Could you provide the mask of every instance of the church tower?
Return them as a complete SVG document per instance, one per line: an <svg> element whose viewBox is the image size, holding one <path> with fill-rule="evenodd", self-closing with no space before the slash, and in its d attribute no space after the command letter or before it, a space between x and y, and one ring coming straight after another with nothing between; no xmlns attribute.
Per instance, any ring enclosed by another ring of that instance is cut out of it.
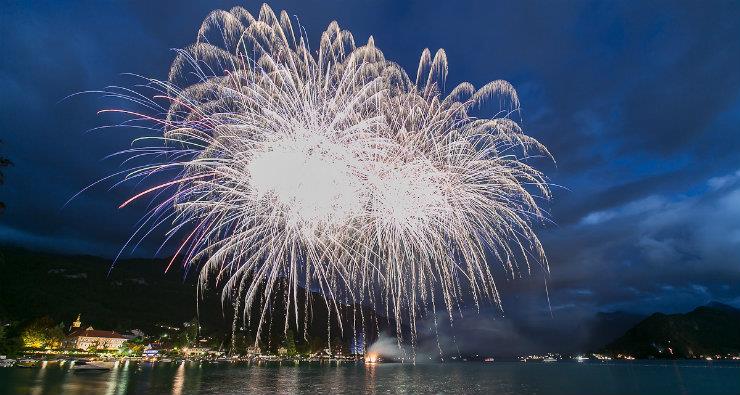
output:
<svg viewBox="0 0 740 395"><path fill-rule="evenodd" d="M73 322L71 327L70 330L75 331L73 330L77 329L81 327L81 314L78 314L78 315L77 319Z"/></svg>

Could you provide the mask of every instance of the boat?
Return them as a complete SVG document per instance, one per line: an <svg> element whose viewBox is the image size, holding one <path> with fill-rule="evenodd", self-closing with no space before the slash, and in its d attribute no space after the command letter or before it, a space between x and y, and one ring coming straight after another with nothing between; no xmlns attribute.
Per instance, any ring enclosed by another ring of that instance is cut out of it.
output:
<svg viewBox="0 0 740 395"><path fill-rule="evenodd" d="M17 365L18 367L27 368L35 367L38 361L31 359L25 358L27 359L22 359L18 361Z"/></svg>
<svg viewBox="0 0 740 395"><path fill-rule="evenodd" d="M483 362L487 363L491 363L494 362L494 358L492 357L488 357L484 359Z"/></svg>
<svg viewBox="0 0 740 395"><path fill-rule="evenodd" d="M590 359L588 358L590 357L578 356L574 359L578 362L583 362Z"/></svg>
<svg viewBox="0 0 740 395"><path fill-rule="evenodd" d="M557 360L555 358L551 357L546 357L542 359L542 361L548 363L552 362L556 362Z"/></svg>
<svg viewBox="0 0 740 395"><path fill-rule="evenodd" d="M77 360L71 368L75 373L90 372L106 372L111 370L111 368L106 366L90 363L84 360Z"/></svg>
<svg viewBox="0 0 740 395"><path fill-rule="evenodd" d="M11 359L2 358L1 360L0 358L0 367L11 367L15 364L15 360Z"/></svg>

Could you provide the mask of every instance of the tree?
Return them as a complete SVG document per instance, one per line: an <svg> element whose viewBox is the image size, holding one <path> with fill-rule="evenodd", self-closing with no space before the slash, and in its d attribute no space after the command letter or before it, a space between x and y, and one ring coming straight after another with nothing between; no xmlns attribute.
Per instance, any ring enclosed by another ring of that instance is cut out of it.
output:
<svg viewBox="0 0 740 395"><path fill-rule="evenodd" d="M1 156L0 157L0 184L1 186L4 182L4 173L2 172L2 168L12 165L12 163L8 158ZM1 200L0 202L0 212L1 214L5 207L5 205ZM0 145L2 143L1 139L0 141Z"/></svg>
<svg viewBox="0 0 740 395"><path fill-rule="evenodd" d="M23 347L21 340L17 337L8 337L0 342L0 355L5 355L10 358L20 355Z"/></svg>
<svg viewBox="0 0 740 395"><path fill-rule="evenodd" d="M312 353L320 352L321 351L325 348L326 344L325 343L320 337L316 336L312 336L309 341L308 350Z"/></svg>
<svg viewBox="0 0 740 395"><path fill-rule="evenodd" d="M343 355L347 354L347 349L345 343L342 339L341 337L335 336L331 343L331 352L335 355Z"/></svg>
<svg viewBox="0 0 740 395"><path fill-rule="evenodd" d="M294 356L297 354L297 350L294 335L292 330L288 330L286 333L284 342L283 343L287 351L286 354L289 356Z"/></svg>
<svg viewBox="0 0 740 395"><path fill-rule="evenodd" d="M47 347L54 349L60 349L64 341L65 336L65 332L63 323L58 324L58 325L51 327L47 333Z"/></svg>
<svg viewBox="0 0 740 395"><path fill-rule="evenodd" d="M231 352L235 354L247 354L248 348L254 346L255 341L252 335L245 331L235 331L232 335L232 339Z"/></svg>
<svg viewBox="0 0 740 395"><path fill-rule="evenodd" d="M17 356L21 353L22 347L22 343L19 337L19 329L17 323L4 319L0 318L0 355L5 355L12 358Z"/></svg>
<svg viewBox="0 0 740 395"><path fill-rule="evenodd" d="M128 340L121 345L118 351L119 355L126 356L140 356L143 352L145 347L144 340L139 337Z"/></svg>
<svg viewBox="0 0 740 395"><path fill-rule="evenodd" d="M89 353L94 354L96 354L98 351L100 345L98 341L94 341L88 346L86 351Z"/></svg>
<svg viewBox="0 0 740 395"><path fill-rule="evenodd" d="M52 319L45 315L44 317L38 318L32 321L25 327L21 333L21 339L24 347L29 348L59 348L64 338L64 331L62 325L55 325Z"/></svg>
<svg viewBox="0 0 740 395"><path fill-rule="evenodd" d="M182 334L184 338L184 346L191 347L196 344L199 333L200 326L197 317L195 317L189 322L184 324L184 328L183 329Z"/></svg>

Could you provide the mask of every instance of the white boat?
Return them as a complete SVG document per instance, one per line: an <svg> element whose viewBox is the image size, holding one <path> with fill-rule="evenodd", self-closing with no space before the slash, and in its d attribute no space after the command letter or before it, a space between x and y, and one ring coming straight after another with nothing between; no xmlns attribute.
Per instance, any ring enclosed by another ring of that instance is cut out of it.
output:
<svg viewBox="0 0 740 395"><path fill-rule="evenodd" d="M77 360L71 368L75 373L90 372L105 372L111 370L111 368L106 366L90 363L86 361L82 360Z"/></svg>
<svg viewBox="0 0 740 395"><path fill-rule="evenodd" d="M551 357L546 357L541 360L544 362L548 362L546 363L555 362L557 361L555 358Z"/></svg>
<svg viewBox="0 0 740 395"><path fill-rule="evenodd" d="M491 363L494 362L494 358L492 357L488 357L484 359L483 362L487 363Z"/></svg>
<svg viewBox="0 0 740 395"><path fill-rule="evenodd" d="M3 358L4 359L0 359L0 367L12 367L15 363L15 361L16 360Z"/></svg>
<svg viewBox="0 0 740 395"><path fill-rule="evenodd" d="M578 362L583 362L590 359L588 358L590 357L578 356L574 359Z"/></svg>

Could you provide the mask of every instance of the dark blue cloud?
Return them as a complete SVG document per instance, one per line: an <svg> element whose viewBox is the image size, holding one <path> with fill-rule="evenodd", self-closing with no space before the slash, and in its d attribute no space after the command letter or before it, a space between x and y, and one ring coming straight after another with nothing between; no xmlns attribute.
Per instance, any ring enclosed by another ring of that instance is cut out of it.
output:
<svg viewBox="0 0 740 395"><path fill-rule="evenodd" d="M558 165L543 164L558 187L551 209L556 225L541 232L551 260L550 293L555 318L550 318L542 275L501 283L505 307L514 323L499 327L541 334L546 326L569 328L566 323L602 310L679 311L713 299L739 303L740 203L736 173L740 148L740 3L727 1L704 3L691 1L515 3L399 2L357 2L331 1L313 5L295 1L270 4L298 16L313 41L333 18L363 42L372 34L384 54L412 71L423 48L445 48L450 61L449 84L467 80L477 85L499 78L510 80L520 91L525 129L545 143L555 155ZM85 132L113 120L95 113L109 103L92 94L61 100L69 94L114 85L130 86L138 81L120 74L128 72L163 79L174 55L171 49L183 47L193 40L198 24L212 8L230 8L234 2L141 2L121 4L94 2L18 2L3 5L0 20L3 55L0 59L0 149L14 160L0 195L8 207L0 225L0 241L38 248L112 256L134 230L143 208L115 209L132 191L129 185L118 189L92 188L64 208L65 201L88 184L116 171L119 163L101 158L125 147L141 131L121 129ZM161 241L156 235L133 254L151 256ZM256 13L257 3L245 4Z"/></svg>

